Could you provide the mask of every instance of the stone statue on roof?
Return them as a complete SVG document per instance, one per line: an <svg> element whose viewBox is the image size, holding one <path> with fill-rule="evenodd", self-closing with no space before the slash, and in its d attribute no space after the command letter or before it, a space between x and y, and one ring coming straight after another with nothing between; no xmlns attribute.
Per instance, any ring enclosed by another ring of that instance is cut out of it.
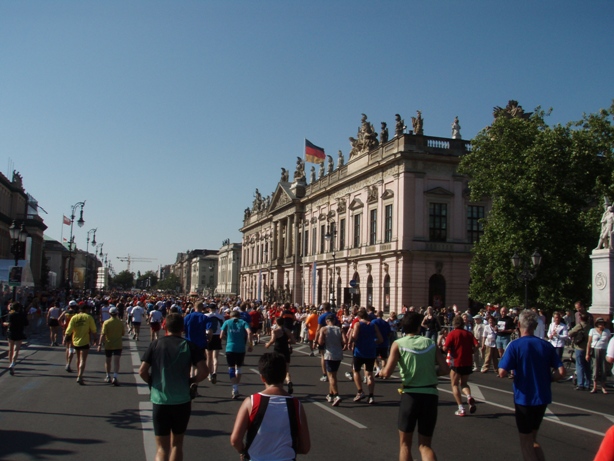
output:
<svg viewBox="0 0 614 461"><path fill-rule="evenodd" d="M338 156L337 167L338 169L344 166L344 158L343 154L341 150L338 150Z"/></svg>
<svg viewBox="0 0 614 461"><path fill-rule="evenodd" d="M413 131L415 135L423 135L423 119L420 110L417 110L417 116L412 118Z"/></svg>
<svg viewBox="0 0 614 461"><path fill-rule="evenodd" d="M361 120L361 126L359 127L356 139L352 137L349 138L352 148L350 152L350 159L355 155L365 152L367 152L378 146L377 133L375 133L373 126L367 119L367 115L363 113Z"/></svg>
<svg viewBox="0 0 614 461"><path fill-rule="evenodd" d="M296 181L305 180L305 166L303 161L301 157L297 157L296 169L294 173L294 180Z"/></svg>
<svg viewBox="0 0 614 461"><path fill-rule="evenodd" d="M456 116L451 127L452 127L452 139L462 139L460 131L461 128L459 122L458 116Z"/></svg>
<svg viewBox="0 0 614 461"><path fill-rule="evenodd" d="M395 114L395 122L396 120L395 127L395 136L398 137L402 136L404 134L406 127L404 123L404 122L403 118L402 120L400 114Z"/></svg>
<svg viewBox="0 0 614 461"><path fill-rule="evenodd" d="M334 167L334 163L333 158L329 155L327 155L328 162L327 163L327 170L326 174L329 175L333 173Z"/></svg>
<svg viewBox="0 0 614 461"><path fill-rule="evenodd" d="M281 178L280 181L283 182L288 182L289 180L289 171L282 167L281 170L282 170L281 174Z"/></svg>

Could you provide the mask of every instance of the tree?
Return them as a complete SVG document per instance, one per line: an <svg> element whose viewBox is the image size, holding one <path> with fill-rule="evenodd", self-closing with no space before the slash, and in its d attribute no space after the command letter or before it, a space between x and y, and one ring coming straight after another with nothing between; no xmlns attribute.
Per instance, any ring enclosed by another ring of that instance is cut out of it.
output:
<svg viewBox="0 0 614 461"><path fill-rule="evenodd" d="M168 276L162 280L157 283L154 288L160 290L167 291L165 290L170 290L174 291L178 289L181 285L179 277L173 273Z"/></svg>
<svg viewBox="0 0 614 461"><path fill-rule="evenodd" d="M139 270L136 282L136 287L146 290L156 285L158 281L158 277L155 272L150 270L145 273L141 275Z"/></svg>
<svg viewBox="0 0 614 461"><path fill-rule="evenodd" d="M110 283L111 286L127 290L132 288L134 285L134 273L124 270L113 277Z"/></svg>
<svg viewBox="0 0 614 461"><path fill-rule="evenodd" d="M524 296L524 284L517 279L510 257L517 251L527 263L530 255L537 248L543 258L535 280L530 283L530 297L546 309L569 307L576 300L590 301L591 264L589 254L598 243L603 196L614 198L614 130L612 126L613 106L596 114L584 115L581 121L550 127L545 122L545 112L539 108L532 114L525 114L515 101L511 101L506 109L496 108L496 117L491 127L481 131L472 142L472 151L462 159L459 171L471 177L470 189L472 201L490 197L493 206L484 223L484 234L475 246L471 269L470 297L479 302L501 302L511 305L519 305Z"/></svg>

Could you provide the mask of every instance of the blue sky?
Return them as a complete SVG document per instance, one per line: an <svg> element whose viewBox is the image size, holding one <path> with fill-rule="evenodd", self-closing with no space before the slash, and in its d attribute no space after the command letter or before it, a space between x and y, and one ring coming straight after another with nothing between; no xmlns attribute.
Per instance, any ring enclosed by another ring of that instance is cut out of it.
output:
<svg viewBox="0 0 614 461"><path fill-rule="evenodd" d="M23 175L25 188L42 205L49 236L60 240L62 215L69 215L72 204L85 199L85 226L75 232L77 245L85 250L87 229L98 228L97 236L118 272L127 266L115 258L127 255L157 258L153 263L134 264L131 269L143 271L174 262L176 253L197 248L218 249L224 239L240 242L243 210L251 204L256 187L266 196L274 191L283 166L293 173L296 157L302 154L305 137L334 155L340 149L348 156L350 136L355 136L363 111L378 131L381 120L394 127L394 113L400 113L408 124L418 108L423 114L425 135L449 137L452 120L459 115L462 137L468 140L492 121L492 108L515 98L528 112L538 106L554 109L548 123L564 123L611 105L613 84L614 2L535 1L306 1L6 1L0 3L0 170L10 178L10 164Z"/></svg>

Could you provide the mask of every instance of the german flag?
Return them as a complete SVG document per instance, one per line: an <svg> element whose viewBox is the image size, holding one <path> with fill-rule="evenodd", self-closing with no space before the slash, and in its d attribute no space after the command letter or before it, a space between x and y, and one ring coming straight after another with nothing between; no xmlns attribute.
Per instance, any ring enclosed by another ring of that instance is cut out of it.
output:
<svg viewBox="0 0 614 461"><path fill-rule="evenodd" d="M305 139L305 161L312 163L322 163L326 160L326 155L324 149L313 144L309 140Z"/></svg>

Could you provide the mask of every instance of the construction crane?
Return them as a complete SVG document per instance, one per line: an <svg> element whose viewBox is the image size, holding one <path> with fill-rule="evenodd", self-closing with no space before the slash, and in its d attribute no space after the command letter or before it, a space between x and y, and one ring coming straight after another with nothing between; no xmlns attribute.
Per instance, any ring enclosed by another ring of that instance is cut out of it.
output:
<svg viewBox="0 0 614 461"><path fill-rule="evenodd" d="M127 271L130 272L131 263L134 262L151 262L157 260L157 258L156 258L134 257L129 254L126 256L122 257L118 257L116 258L123 262L127 262Z"/></svg>

